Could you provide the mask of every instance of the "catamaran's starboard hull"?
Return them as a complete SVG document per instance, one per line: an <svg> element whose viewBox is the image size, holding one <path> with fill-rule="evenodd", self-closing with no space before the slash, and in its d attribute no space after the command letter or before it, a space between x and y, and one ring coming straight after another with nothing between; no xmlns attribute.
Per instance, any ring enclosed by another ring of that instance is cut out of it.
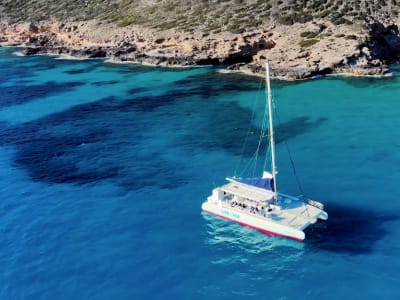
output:
<svg viewBox="0 0 400 300"><path fill-rule="evenodd" d="M241 225L247 227L257 230L265 234L270 235L274 235L289 238L300 241L304 240L305 236L304 231L275 223L266 219L256 218L246 213L235 210L216 204L207 201L202 204L202 208L203 212L216 216L225 220L232 221Z"/></svg>

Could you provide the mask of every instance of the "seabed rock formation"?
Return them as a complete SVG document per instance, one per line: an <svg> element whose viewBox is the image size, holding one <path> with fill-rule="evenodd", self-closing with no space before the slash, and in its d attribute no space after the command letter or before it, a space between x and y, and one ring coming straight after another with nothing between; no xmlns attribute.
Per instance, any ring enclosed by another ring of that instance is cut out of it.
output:
<svg viewBox="0 0 400 300"><path fill-rule="evenodd" d="M104 24L98 21L73 22L45 21L34 23L0 23L0 45L24 46L23 54L28 55L43 54L47 53L89 58L100 58L107 57L117 62L129 62L171 67L206 65L223 65L228 69L255 75L263 75L265 61L270 61L273 76L288 80L304 79L327 74L347 74L359 76L389 74L389 65L400 60L400 38L398 25L393 22L383 22L373 19L368 19L363 27L345 24L336 25L326 21L310 21L302 24L288 25L272 24L268 27L255 29L244 33L221 32L216 34L199 32L180 32L173 29L161 31L136 25L121 28L114 24Z"/></svg>

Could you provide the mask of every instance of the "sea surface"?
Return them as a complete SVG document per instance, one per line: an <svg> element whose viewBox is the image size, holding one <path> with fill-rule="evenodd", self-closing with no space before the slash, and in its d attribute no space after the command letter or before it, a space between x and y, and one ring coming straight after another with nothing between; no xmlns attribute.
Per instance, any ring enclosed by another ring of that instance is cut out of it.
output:
<svg viewBox="0 0 400 300"><path fill-rule="evenodd" d="M261 172L262 162L252 165L252 157L257 146L264 105L263 80L232 74L223 74L216 68L168 69L109 63L102 60L68 60L50 56L23 57L14 55L16 48L0 48L0 299L208 299L400 299L400 68L393 67L394 77L372 78L331 77L295 83L272 81L276 112L278 189L298 196L300 192L325 204L330 217L328 221L307 230L304 243L270 236L201 214L200 206L215 186L224 183L226 176ZM292 156L301 186L299 190L288 153Z"/></svg>

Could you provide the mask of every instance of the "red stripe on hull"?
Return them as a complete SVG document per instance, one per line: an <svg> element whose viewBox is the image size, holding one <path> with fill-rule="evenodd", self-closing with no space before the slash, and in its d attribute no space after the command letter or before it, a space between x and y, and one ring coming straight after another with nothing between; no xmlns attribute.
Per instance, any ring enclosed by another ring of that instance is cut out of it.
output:
<svg viewBox="0 0 400 300"><path fill-rule="evenodd" d="M292 239L298 241L304 241L301 239L299 239L295 237L285 235L270 231L257 227L251 225L232 219L225 216L220 215L203 209L204 212L209 214L212 215L216 216L225 220L234 222L242 226L257 230L267 235L270 235L279 236Z"/></svg>

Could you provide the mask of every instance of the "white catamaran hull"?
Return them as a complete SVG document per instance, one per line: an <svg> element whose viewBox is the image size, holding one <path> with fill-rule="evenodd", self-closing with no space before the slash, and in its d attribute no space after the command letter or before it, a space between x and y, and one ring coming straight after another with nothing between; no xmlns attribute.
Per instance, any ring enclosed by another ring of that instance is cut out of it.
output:
<svg viewBox="0 0 400 300"><path fill-rule="evenodd" d="M258 230L263 233L270 235L276 235L290 238L301 241L304 240L305 236L304 232L293 228L275 223L264 218L257 218L244 212L241 212L219 204L220 203L214 203L207 201L202 204L202 210L206 213L214 215L223 219L235 222L243 226Z"/></svg>

